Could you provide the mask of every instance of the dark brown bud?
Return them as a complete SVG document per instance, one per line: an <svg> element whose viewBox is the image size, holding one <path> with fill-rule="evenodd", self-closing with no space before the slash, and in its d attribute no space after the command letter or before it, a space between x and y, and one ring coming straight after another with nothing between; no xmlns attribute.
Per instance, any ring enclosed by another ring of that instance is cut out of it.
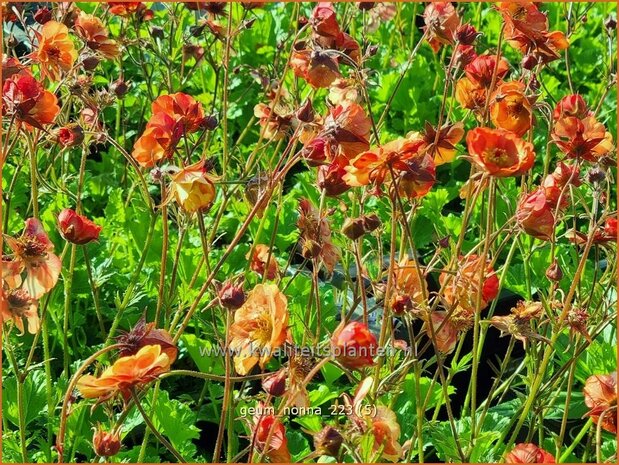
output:
<svg viewBox="0 0 619 465"><path fill-rule="evenodd" d="M407 295L402 294L398 294L393 297L391 301L391 308L394 314L399 315L409 312L412 308L412 302L411 298Z"/></svg>
<svg viewBox="0 0 619 465"><path fill-rule="evenodd" d="M615 19L613 16L609 16L604 22L604 24L608 31L612 31L616 29L617 25L616 17Z"/></svg>
<svg viewBox="0 0 619 465"><path fill-rule="evenodd" d="M121 98L128 92L129 88L128 84L123 80L119 79L115 81L110 85L110 90L119 98Z"/></svg>
<svg viewBox="0 0 619 465"><path fill-rule="evenodd" d="M40 7L34 14L34 20L38 23L42 25L46 23L52 19L52 14L50 10L46 7Z"/></svg>
<svg viewBox="0 0 619 465"><path fill-rule="evenodd" d="M377 53L379 48L378 45L369 45L367 51L368 56L375 56Z"/></svg>
<svg viewBox="0 0 619 465"><path fill-rule="evenodd" d="M82 60L82 64L85 70L86 70L90 71L95 69L98 65L100 61L97 57L93 56L88 56Z"/></svg>
<svg viewBox="0 0 619 465"><path fill-rule="evenodd" d="M449 247L450 239L450 237L449 236L445 236L439 240L439 246L443 248L445 248Z"/></svg>
<svg viewBox="0 0 619 465"><path fill-rule="evenodd" d="M351 240L355 240L363 236L365 230L363 222L363 218L357 218L353 219L351 218L347 218L344 223L342 230L345 235Z"/></svg>
<svg viewBox="0 0 619 465"><path fill-rule="evenodd" d="M150 30L152 37L162 40L164 39L164 32L163 28L156 26L152 26Z"/></svg>
<svg viewBox="0 0 619 465"><path fill-rule="evenodd" d="M311 100L307 99L302 105L299 109L296 114L297 118L302 122L309 123L315 120L315 114Z"/></svg>
<svg viewBox="0 0 619 465"><path fill-rule="evenodd" d="M595 167L590 169L587 173L587 181L591 184L595 184L603 182L606 178L606 176L605 171L599 168L600 167Z"/></svg>
<svg viewBox="0 0 619 465"><path fill-rule="evenodd" d="M191 26L189 30L192 37L200 37L202 34L206 26L206 24L198 26Z"/></svg>
<svg viewBox="0 0 619 465"><path fill-rule="evenodd" d="M209 115L204 118L203 124L202 122L204 128L211 131L217 128L219 121L218 123L218 118L214 115Z"/></svg>
<svg viewBox="0 0 619 465"><path fill-rule="evenodd" d="M361 10L370 10L375 7L376 3L377 2L359 2L358 4L358 8Z"/></svg>
<svg viewBox="0 0 619 465"><path fill-rule="evenodd" d="M550 265L546 271L546 276L550 281L554 281L557 282L561 280L563 276L563 273L557 261L558 260L554 260L552 264Z"/></svg>
<svg viewBox="0 0 619 465"><path fill-rule="evenodd" d="M320 254L321 248L319 244L315 240L308 239L303 242L302 253L303 257L309 260L315 258Z"/></svg>
<svg viewBox="0 0 619 465"><path fill-rule="evenodd" d="M155 167L150 171L150 175L151 179L154 183L160 183L163 178L164 173L163 172L161 168L157 167Z"/></svg>
<svg viewBox="0 0 619 465"><path fill-rule="evenodd" d="M332 426L326 426L314 436L314 443L315 451L323 455L328 455L333 457L337 457L343 442L343 438L340 432Z"/></svg>
<svg viewBox="0 0 619 465"><path fill-rule="evenodd" d="M244 21L243 25L245 29L251 29L253 26L256 20L256 18L255 17L248 20Z"/></svg>
<svg viewBox="0 0 619 465"><path fill-rule="evenodd" d="M224 283L219 291L218 296L221 303L224 307L230 310L235 310L241 307L245 301L245 295L241 287L229 281Z"/></svg>
<svg viewBox="0 0 619 465"><path fill-rule="evenodd" d="M263 379L262 383L262 387L264 391L273 396L276 397L282 396L286 391L286 378L287 378L285 370L282 369L274 374Z"/></svg>
<svg viewBox="0 0 619 465"><path fill-rule="evenodd" d="M367 232L371 232L377 229L381 224L381 222L379 218L376 214L369 214L371 215L366 215L362 217L363 219L363 225L366 233Z"/></svg>
<svg viewBox="0 0 619 465"><path fill-rule="evenodd" d="M101 457L108 457L116 455L119 451L121 446L120 433L118 432L114 434L104 431L100 425L94 430L93 441L93 448L96 454Z"/></svg>
<svg viewBox="0 0 619 465"><path fill-rule="evenodd" d="M528 55L524 56L521 62L521 65L524 69L531 70L538 64L538 60L535 56L531 55Z"/></svg>
<svg viewBox="0 0 619 465"><path fill-rule="evenodd" d="M466 23L462 25L457 29L456 33L456 37L459 43L463 45L472 45L480 34L477 31L471 24Z"/></svg>
<svg viewBox="0 0 619 465"><path fill-rule="evenodd" d="M302 16L300 16L298 20L298 29L300 29L306 25L308 24L308 20L306 17Z"/></svg>

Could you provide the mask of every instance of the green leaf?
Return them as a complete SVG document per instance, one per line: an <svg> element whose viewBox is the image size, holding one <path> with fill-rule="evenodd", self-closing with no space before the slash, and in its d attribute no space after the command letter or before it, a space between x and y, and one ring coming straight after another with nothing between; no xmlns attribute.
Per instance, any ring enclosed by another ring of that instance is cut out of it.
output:
<svg viewBox="0 0 619 465"><path fill-rule="evenodd" d="M39 417L46 405L45 374L41 371L34 371L29 374L23 385L23 402L24 422L26 426ZM15 377L7 377L2 381L3 389L2 396L3 412L7 419L17 427L19 424L19 419L17 399L17 381Z"/></svg>

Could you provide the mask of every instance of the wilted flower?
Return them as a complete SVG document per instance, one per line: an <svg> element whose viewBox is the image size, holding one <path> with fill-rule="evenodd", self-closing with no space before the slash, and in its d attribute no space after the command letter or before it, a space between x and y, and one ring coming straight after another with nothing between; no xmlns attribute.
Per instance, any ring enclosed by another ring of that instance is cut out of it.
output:
<svg viewBox="0 0 619 465"><path fill-rule="evenodd" d="M317 245L317 254L313 256L319 257L320 261L325 267L329 273L333 272L334 268L340 257L340 249L332 243L330 226L326 218L320 215L318 210L312 205L308 199L303 198L299 200L299 211L300 215L297 224L300 231L301 241L302 248L305 242L311 241Z"/></svg>
<svg viewBox="0 0 619 465"><path fill-rule="evenodd" d="M614 434L617 430L617 374L614 372L609 374L591 376L586 380L584 389L585 403L590 410L587 414L597 425L601 420L601 428Z"/></svg>
<svg viewBox="0 0 619 465"><path fill-rule="evenodd" d="M527 173L532 167L535 160L534 146L518 137L514 133L501 129L494 129L479 127L469 131L466 138L469 154L474 162L484 171L490 175L498 177L518 176Z"/></svg>
<svg viewBox="0 0 619 465"><path fill-rule="evenodd" d="M552 135L553 141L568 158L580 158L588 161L595 162L612 151L614 147L611 133L607 131L604 125L596 120L594 116L589 116L582 119L575 117L564 117L559 119L555 124Z"/></svg>
<svg viewBox="0 0 619 465"><path fill-rule="evenodd" d="M465 23L458 27L456 31L456 38L459 44L466 45L464 46L472 45L480 34L470 23Z"/></svg>
<svg viewBox="0 0 619 465"><path fill-rule="evenodd" d="M428 151L433 158L436 166L451 162L455 158L456 150L455 146L458 144L464 135L463 123L459 122L452 124L443 125L438 131L430 123L426 122L423 135L424 141L426 142Z"/></svg>
<svg viewBox="0 0 619 465"><path fill-rule="evenodd" d="M303 48L299 49L295 48L290 59L290 66L295 75L305 80L314 88L327 88L340 76L339 67L337 60L327 53L322 51Z"/></svg>
<svg viewBox="0 0 619 465"><path fill-rule="evenodd" d="M333 162L327 165L323 165L319 167L317 175L318 186L325 191L325 194L329 196L337 196L351 188L344 179L347 173L346 168L348 165L348 160L342 156L336 158Z"/></svg>
<svg viewBox="0 0 619 465"><path fill-rule="evenodd" d="M71 124L61 128L57 130L57 139L60 144L65 147L72 147L80 145L83 141L84 137L83 129L79 125L75 124Z"/></svg>
<svg viewBox="0 0 619 465"><path fill-rule="evenodd" d="M279 104L274 107L272 103L268 105L262 103L254 105L254 115L259 119L259 123L263 129L264 137L274 140L279 140L285 137L292 127L293 114L292 110L285 105Z"/></svg>
<svg viewBox="0 0 619 465"><path fill-rule="evenodd" d="M113 432L107 432L99 425L96 429L95 427L92 441L93 449L98 456L103 457L110 457L115 455L120 451L121 445L120 431Z"/></svg>
<svg viewBox="0 0 619 465"><path fill-rule="evenodd" d="M26 319L29 333L33 334L37 333L40 327L40 320L37 309L37 301L31 297L26 289L17 287L9 287L7 282L3 282L0 291L0 315L2 324L11 320L18 329L21 335L24 333L24 326L23 319ZM4 261L3 264L3 276L6 271ZM20 285L20 279L17 279L16 285Z"/></svg>
<svg viewBox="0 0 619 465"><path fill-rule="evenodd" d="M411 302L411 310L418 312L421 306L424 302L424 293L427 287L426 281L422 271L413 259L407 257L401 260L398 264L394 272L394 284L399 296L405 296L409 298Z"/></svg>
<svg viewBox="0 0 619 465"><path fill-rule="evenodd" d="M518 136L522 137L531 127L533 118L531 103L528 97L525 96L525 84L519 81L515 81L501 84L491 97L490 110L490 115L493 123L496 127L514 132Z"/></svg>
<svg viewBox="0 0 619 465"><path fill-rule="evenodd" d="M526 233L542 240L550 241L553 237L555 222L554 210L551 204L546 197L544 189L539 188L532 192L523 196L517 206L516 217L518 223Z"/></svg>
<svg viewBox="0 0 619 465"><path fill-rule="evenodd" d="M159 345L161 348L161 352L167 355L171 363L175 362L178 352L178 350L169 333L163 329L157 329L154 322L147 323L144 315L129 332L121 332L121 335L116 338L116 343L120 345L119 354L122 357L134 355L138 353L143 347L151 345Z"/></svg>
<svg viewBox="0 0 619 465"><path fill-rule="evenodd" d="M446 312L440 311L433 311L430 316L431 329L428 323L425 324L427 336L432 340L432 333L434 333L434 340L438 351L444 354L449 354L455 347L458 336L458 331L447 317Z"/></svg>
<svg viewBox="0 0 619 465"><path fill-rule="evenodd" d="M274 256L274 255L268 245L262 244L256 244L253 248L252 252L245 257L250 260L250 268L257 273L263 276L266 276L266 279L275 279L278 273L278 266Z"/></svg>
<svg viewBox="0 0 619 465"><path fill-rule="evenodd" d="M55 81L60 80L61 71L67 72L71 69L77 58L77 52L70 37L68 28L63 24L56 21L48 21L42 27L40 32L34 31L38 41L37 50L30 55L40 64L42 77L49 77L50 80Z"/></svg>
<svg viewBox="0 0 619 465"><path fill-rule="evenodd" d="M516 445L512 451L505 456L505 463L556 463L553 455L543 449L540 448L534 444L528 443L521 443Z"/></svg>
<svg viewBox="0 0 619 465"><path fill-rule="evenodd" d="M57 103L57 97L51 92L44 89L42 84L35 79L28 71L22 70L15 73L10 77L4 81L2 94L3 104L2 109L4 114L14 115L16 120L30 126L42 129L44 125L52 124L59 113L60 109ZM3 68L3 79L4 77L4 66Z"/></svg>
<svg viewBox="0 0 619 465"><path fill-rule="evenodd" d="M466 76L472 83L482 88L488 88L492 85L493 77L498 84L509 70L509 65L507 61L501 57L497 66L497 55L479 55L470 63L464 68Z"/></svg>
<svg viewBox="0 0 619 465"><path fill-rule="evenodd" d="M359 369L374 364L373 359L376 354L377 344L375 336L370 331L367 326L360 322L351 322L346 325L343 321L334 332L331 339L332 352L339 362L346 367L350 369Z"/></svg>
<svg viewBox="0 0 619 465"><path fill-rule="evenodd" d="M81 10L75 22L74 27L78 35L85 40L89 48L99 52L104 58L112 59L116 57L120 54L120 50L116 41L108 37L108 31L101 20L93 15L88 15Z"/></svg>
<svg viewBox="0 0 619 465"><path fill-rule="evenodd" d="M21 236L16 238L7 236L5 238L7 245L14 251L12 256L2 258L3 269L2 274L4 279L10 282L16 282L21 280L21 274L25 272L24 288L33 299L37 299L52 289L57 284L61 268L60 258L53 254L54 246L46 234L40 221L34 218L28 218L25 223L25 227Z"/></svg>
<svg viewBox="0 0 619 465"><path fill-rule="evenodd" d="M321 455L328 455L332 457L338 457L340 449L343 442L343 437L338 430L331 426L325 426L321 431L315 434L313 439L315 451Z"/></svg>
<svg viewBox="0 0 619 465"><path fill-rule="evenodd" d="M361 106L355 103L347 101L343 104L336 106L330 110L329 114L325 119L324 130L320 133L336 146L337 151L331 150L331 143L326 146L330 151L330 159L336 159L340 154L349 159L370 148L369 140L371 127L371 122Z"/></svg>
<svg viewBox="0 0 619 465"><path fill-rule="evenodd" d="M160 345L145 345L134 355L119 358L98 377L87 375L82 376L77 383L77 388L84 398L99 398L99 401L105 401L120 392L126 400L131 396L131 389L148 383L169 370L172 362Z"/></svg>
<svg viewBox="0 0 619 465"><path fill-rule="evenodd" d="M97 225L86 217L78 214L73 209L63 209L58 216L58 227L61 234L67 241L75 244L82 245L97 240L102 229L102 227Z"/></svg>
<svg viewBox="0 0 619 465"><path fill-rule="evenodd" d="M291 462L291 456L288 447L285 426L272 414L265 414L260 411L265 407L260 402L258 412L254 418L254 435L256 448L267 456L271 463L287 463Z"/></svg>
<svg viewBox="0 0 619 465"><path fill-rule="evenodd" d="M173 198L182 210L188 213L192 213L204 211L210 207L215 199L216 193L215 186L212 178L207 172L205 168L205 159L177 171L171 178L170 189L170 193L166 202L168 202Z"/></svg>
<svg viewBox="0 0 619 465"><path fill-rule="evenodd" d="M426 33L426 39L436 54L439 51L442 45L454 44L456 32L460 24L460 19L453 5L449 2L429 2L423 14L425 24L424 29Z"/></svg>
<svg viewBox="0 0 619 465"><path fill-rule="evenodd" d="M347 79L341 78L333 81L329 88L329 101L334 105L345 105L349 102L354 103L359 103L362 98L361 90L357 82L353 79Z"/></svg>
<svg viewBox="0 0 619 465"><path fill-rule="evenodd" d="M455 99L463 108L478 111L482 110L484 108L486 101L486 89L478 85L465 76L456 82Z"/></svg>
<svg viewBox="0 0 619 465"><path fill-rule="evenodd" d="M258 284L250 291L244 304L234 313L234 322L230 329L231 338L230 349L235 352L234 361L236 372L245 376L258 362L262 369L273 355L273 351L282 346L286 340L289 314L287 307L287 297L273 284Z"/></svg>
<svg viewBox="0 0 619 465"><path fill-rule="evenodd" d="M542 340L550 344L549 340L533 331L530 324L531 320L541 317L542 311L542 304L539 302L531 302L519 301L516 306L512 308L509 315L503 316L493 316L489 322L503 333L509 334L524 343L529 339Z"/></svg>

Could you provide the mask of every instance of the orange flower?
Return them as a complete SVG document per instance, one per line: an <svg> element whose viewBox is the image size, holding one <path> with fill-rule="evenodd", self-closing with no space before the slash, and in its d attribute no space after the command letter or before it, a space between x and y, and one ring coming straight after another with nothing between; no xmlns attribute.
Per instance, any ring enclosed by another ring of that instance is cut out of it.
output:
<svg viewBox="0 0 619 465"><path fill-rule="evenodd" d="M528 98L524 95L525 87L523 83L518 81L501 84L491 97L490 112L491 118L494 125L499 128L511 131L521 138L531 127L532 123L532 111L531 104Z"/></svg>
<svg viewBox="0 0 619 465"><path fill-rule="evenodd" d="M264 276L266 274L266 279L275 279L279 271L277 263L273 254L267 245L261 244L256 244L253 249L251 256L250 268L257 273ZM250 255L248 252L246 259L250 259Z"/></svg>
<svg viewBox="0 0 619 465"><path fill-rule="evenodd" d="M447 45L455 43L455 35L456 31L460 25L460 19L453 5L449 2L429 2L423 14L425 24L424 29L426 33L426 38L435 53L439 51L442 45Z"/></svg>
<svg viewBox="0 0 619 465"><path fill-rule="evenodd" d="M494 129L479 127L468 132L466 140L469 153L473 161L484 171L492 176L501 177L518 176L526 173L533 167L535 156L533 145L516 136L512 132L501 129Z"/></svg>
<svg viewBox="0 0 619 465"><path fill-rule="evenodd" d="M382 449L382 453L381 457L393 462L397 462L400 458L402 454L402 448L398 441L401 433L396 414L389 408L382 406L377 406L373 416L369 420L371 424L371 431L374 438L374 442L373 447L374 451L378 451Z"/></svg>
<svg viewBox="0 0 619 465"><path fill-rule="evenodd" d="M617 432L617 374L615 372L607 375L593 375L586 380L584 389L585 403L590 410L587 415L591 417L594 423L598 424L601 416L603 429L614 434Z"/></svg>
<svg viewBox="0 0 619 465"><path fill-rule="evenodd" d="M436 166L451 162L455 158L456 152L455 144L458 144L464 135L463 123L459 122L452 124L443 125L438 131L438 138L436 128L432 127L430 123L426 122L423 136L427 146L427 150L433 158Z"/></svg>
<svg viewBox="0 0 619 465"><path fill-rule="evenodd" d="M61 71L67 72L71 69L78 55L73 43L70 37L68 28L63 24L56 21L49 21L42 26L40 33L35 31L38 41L38 45L37 50L31 55L40 65L43 78L48 77L53 81L58 81L61 75Z"/></svg>
<svg viewBox="0 0 619 465"><path fill-rule="evenodd" d="M141 2L107 2L109 9L110 13L115 15L122 16L127 16L137 12L144 7Z"/></svg>
<svg viewBox="0 0 619 465"><path fill-rule="evenodd" d="M394 272L394 279L395 287L399 295L407 296L413 305L413 310L420 310L420 306L424 303L424 290L427 286L422 270L417 267L414 259L408 258L404 258L397 266Z"/></svg>
<svg viewBox="0 0 619 465"><path fill-rule="evenodd" d="M152 103L151 108L153 116L160 114L168 115L184 133L192 133L199 130L204 122L205 117L202 104L198 102L191 96L181 92L160 96ZM156 120L152 123L157 125L162 123Z"/></svg>
<svg viewBox="0 0 619 465"><path fill-rule="evenodd" d="M455 96L456 100L463 108L478 111L484 109L486 101L486 89L479 86L468 78L467 77L463 77L456 82L456 87Z"/></svg>
<svg viewBox="0 0 619 465"><path fill-rule="evenodd" d="M338 105L330 110L329 114L325 119L324 130L322 134L334 142L343 156L349 159L370 148L369 141L371 126L371 122L360 105L352 102L346 102L342 105ZM336 158L341 153L332 153L330 159Z"/></svg>
<svg viewBox="0 0 619 465"><path fill-rule="evenodd" d="M432 332L434 332L436 350L444 354L452 352L456 344L458 336L458 331L446 316L446 312L440 311L435 311L431 313L430 318L432 328L426 323L425 327L428 336L432 341Z"/></svg>
<svg viewBox="0 0 619 465"><path fill-rule="evenodd" d="M259 120L260 127L262 126L265 138L275 140L283 139L291 131L293 117L292 110L285 105L276 105L274 111L272 103L268 105L260 103L254 106L254 114Z"/></svg>
<svg viewBox="0 0 619 465"><path fill-rule="evenodd" d="M496 69L496 83L499 83L509 70L509 65L507 61L501 57L497 66L497 55L479 55L470 63L464 69L466 76L471 82L479 87L488 88L492 85L493 77Z"/></svg>
<svg viewBox="0 0 619 465"><path fill-rule="evenodd" d="M589 116L593 116L582 96L575 94L564 96L557 104L553 113L553 119L556 121L566 117L575 117L581 119L583 119Z"/></svg>
<svg viewBox="0 0 619 465"><path fill-rule="evenodd" d="M231 338L230 345L230 350L234 351L234 363L237 374L246 375L258 362L262 369L273 356L273 352L284 344L287 334L288 320L287 297L273 284L258 284L250 291L244 304L234 313L234 322L230 329Z"/></svg>
<svg viewBox="0 0 619 465"><path fill-rule="evenodd" d="M26 319L28 326L28 331L31 335L37 333L40 327L40 321L37 309L37 301L31 297L26 289L20 288L9 288L8 283L3 282L0 292L0 315L2 323L12 321L18 329L21 335L24 333L24 328L23 319Z"/></svg>
<svg viewBox="0 0 619 465"><path fill-rule="evenodd" d="M392 174L399 174L409 170L409 166L406 162L418 154L421 149L426 145L422 138L400 138L369 151L362 153L352 160L346 169L347 173L344 178L348 185L353 187L362 186L373 184L379 188Z"/></svg>
<svg viewBox="0 0 619 465"><path fill-rule="evenodd" d="M560 119L555 124L552 135L553 141L568 158L581 158L588 161L595 162L609 153L614 149L612 134L606 130L605 126L597 121L594 116L588 116L582 119L575 117L568 116Z"/></svg>
<svg viewBox="0 0 619 465"><path fill-rule="evenodd" d="M521 443L516 445L512 451L505 456L505 463L556 463L554 456L548 452L531 443Z"/></svg>
<svg viewBox="0 0 619 465"><path fill-rule="evenodd" d="M18 286L21 282L21 273L26 272L24 286L30 296L34 299L38 299L53 288L58 280L61 268L60 258L53 254L54 246L43 229L41 222L33 217L25 221L25 229L19 238L6 237L6 242L13 252L12 256L2 257L3 273L3 279Z"/></svg>
<svg viewBox="0 0 619 465"><path fill-rule="evenodd" d="M215 186L212 178L208 175L204 166L206 161L202 160L194 164L186 167L180 170L172 176L170 186L170 192L167 203L173 198L183 211L189 213L202 212L209 208L212 204L216 196Z"/></svg>
<svg viewBox="0 0 619 465"><path fill-rule="evenodd" d="M345 325L343 321L332 335L331 342L332 353L342 365L350 369L358 369L375 364L373 359L376 354L377 343L375 337L370 331L367 326L360 322L351 322Z"/></svg>
<svg viewBox="0 0 619 465"><path fill-rule="evenodd" d="M76 31L79 36L86 41L88 47L100 53L106 58L111 59L117 57L120 53L119 46L115 40L109 39L107 30L100 19L92 15L86 14L81 10L74 25Z"/></svg>
<svg viewBox="0 0 619 465"><path fill-rule="evenodd" d="M255 443L258 450L265 453L271 463L287 463L291 462L291 456L288 447L285 426L272 414L265 414L262 410L268 411L261 402L258 408L258 412L255 416L254 421L254 431Z"/></svg>
<svg viewBox="0 0 619 465"><path fill-rule="evenodd" d="M27 128L34 127L42 129L44 125L52 124L55 120L60 111L56 96L51 92L44 89L42 84L35 79L28 70L23 70L14 74L3 82L3 113L13 115L17 121L25 123Z"/></svg>
<svg viewBox="0 0 619 465"><path fill-rule="evenodd" d="M290 65L295 75L305 80L314 88L328 88L334 80L340 77L339 68L337 60L326 53L317 50L313 50L302 48L298 50L296 45L295 49L292 53L290 60Z"/></svg>
<svg viewBox="0 0 619 465"><path fill-rule="evenodd" d="M171 361L167 354L162 352L162 347L157 344L144 346L134 355L119 358L97 378L91 375L84 375L77 381L77 388L84 398L98 398L102 401L109 399L118 393L122 394L125 399L129 398L132 388L146 384L155 379L160 375L170 370Z"/></svg>
<svg viewBox="0 0 619 465"><path fill-rule="evenodd" d="M554 209L551 202L547 199L544 188L540 188L524 196L520 201L517 207L516 216L517 222L526 233L539 239L548 241L552 240L555 224Z"/></svg>

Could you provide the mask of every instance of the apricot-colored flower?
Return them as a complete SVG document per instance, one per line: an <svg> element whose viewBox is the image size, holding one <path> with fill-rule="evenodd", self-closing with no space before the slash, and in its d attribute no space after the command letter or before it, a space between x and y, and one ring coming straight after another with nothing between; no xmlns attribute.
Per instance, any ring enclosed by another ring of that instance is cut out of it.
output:
<svg viewBox="0 0 619 465"><path fill-rule="evenodd" d="M86 41L89 48L98 52L106 58L111 59L115 58L120 54L120 50L116 41L108 37L108 31L101 20L95 16L80 11L74 25L76 31L79 36Z"/></svg>
<svg viewBox="0 0 619 465"><path fill-rule="evenodd" d="M290 60L290 66L295 75L305 80L314 88L328 88L335 80L341 76L339 70L338 61L327 53L317 50L312 50L305 48L300 49L295 49L292 53Z"/></svg>
<svg viewBox="0 0 619 465"><path fill-rule="evenodd" d="M343 179L352 187L374 184L379 188L386 180L391 178L392 174L399 174L408 171L409 166L406 162L416 156L423 147L425 147L425 142L420 138L400 138L369 151L360 154L350 162L350 165L346 168L347 174Z"/></svg>
<svg viewBox="0 0 619 465"><path fill-rule="evenodd" d="M424 302L424 292L427 288L426 280L422 270L420 269L413 258L403 258L397 266L394 272L394 285L399 294L409 297L416 311Z"/></svg>
<svg viewBox="0 0 619 465"><path fill-rule="evenodd" d="M434 160L436 166L448 163L454 160L456 153L455 145L459 143L464 135L463 123L459 122L452 124L443 125L438 131L430 123L426 122L423 137L427 145L427 150Z"/></svg>
<svg viewBox="0 0 619 465"><path fill-rule="evenodd" d="M473 110L479 111L484 109L486 101L487 92L485 88L478 85L468 78L467 77L463 77L456 82L456 87L455 96L456 100L463 108Z"/></svg>
<svg viewBox="0 0 619 465"><path fill-rule="evenodd" d="M4 81L2 94L3 102L3 114L9 114L15 117L16 121L25 123L27 128L34 127L42 129L44 125L52 124L55 120L60 111L57 101L57 97L51 92L44 89L43 85L39 82L27 70L23 70L14 74L9 78Z"/></svg>
<svg viewBox="0 0 619 465"><path fill-rule="evenodd" d="M127 16L137 12L144 7L141 2L107 2L109 9L109 13L119 16Z"/></svg>
<svg viewBox="0 0 619 465"><path fill-rule="evenodd" d="M161 345L145 345L134 355L119 358L98 377L87 375L82 376L77 383L77 388L84 398L98 398L102 401L109 399L120 392L126 400L130 396L132 388L143 385L155 379L160 375L170 370L171 361L167 354L163 353Z"/></svg>
<svg viewBox="0 0 619 465"><path fill-rule="evenodd" d="M167 355L171 364L175 361L178 353L178 349L167 331L162 329L157 329L154 322L146 323L145 317L142 317L134 327L128 332L123 331L116 339L116 343L120 345L119 354L122 357L134 355L138 353L143 347L151 345L160 345L162 353Z"/></svg>
<svg viewBox="0 0 619 465"><path fill-rule="evenodd" d="M586 380L584 389L585 403L590 410L587 414L597 425L601 421L601 425L603 429L614 434L617 430L617 372L604 375L593 375Z"/></svg>
<svg viewBox="0 0 619 465"><path fill-rule="evenodd" d="M61 71L67 72L71 69L78 55L73 43L69 35L69 31L66 25L52 20L44 24L39 32L35 31L38 41L38 45L36 50L31 56L40 64L42 76L47 77L53 81L58 81L61 75Z"/></svg>
<svg viewBox="0 0 619 465"><path fill-rule="evenodd" d="M552 239L554 231L555 223L554 209L551 202L548 201L543 188L539 188L531 193L524 195L518 204L516 214L517 221L521 228L528 234L539 239L548 241Z"/></svg>
<svg viewBox="0 0 619 465"><path fill-rule="evenodd" d="M432 333L434 333L434 340L437 350L442 353L445 354L452 352L456 344L459 332L452 323L450 319L447 319L447 313L442 311L435 311L430 314L431 329L427 322L425 326L428 337L432 340Z"/></svg>
<svg viewBox="0 0 619 465"><path fill-rule="evenodd" d="M170 196L167 201L173 198L182 210L188 213L192 213L204 211L210 207L215 199L216 193L215 186L213 180L208 174L205 168L205 161L202 160L180 170L171 177L170 188Z"/></svg>
<svg viewBox="0 0 619 465"><path fill-rule="evenodd" d="M331 109L329 114L325 119L323 135L334 141L342 155L349 159L368 149L370 145L369 141L371 126L371 122L361 106L352 102L347 102ZM341 154L339 153L332 153L330 158L333 159Z"/></svg>
<svg viewBox="0 0 619 465"><path fill-rule="evenodd" d="M266 363L272 358L274 351L283 345L287 336L288 322L289 316L286 297L275 284L258 284L250 291L244 304L234 313L234 322L230 329L231 338L230 348L234 353L234 363L237 374L246 375L258 363L263 370Z"/></svg>
<svg viewBox="0 0 619 465"><path fill-rule="evenodd" d="M10 288L7 282L3 282L2 287L0 287L0 315L2 323L12 321L18 329L21 335L24 333L24 326L23 319L26 319L29 333L34 334L38 332L40 325L40 321L37 309L37 301L31 297L27 290L23 288ZM6 265L2 263L3 268Z"/></svg>
<svg viewBox="0 0 619 465"><path fill-rule="evenodd" d="M476 165L491 176L502 177L516 176L524 174L532 168L535 160L535 154L533 145L525 141L511 132L503 129L494 129L479 127L468 132L466 139L469 154Z"/></svg>
<svg viewBox="0 0 619 465"><path fill-rule="evenodd" d="M254 419L254 435L256 448L260 451L265 453L271 463L287 463L291 462L291 457L288 446L285 426L271 413L265 414L262 410L269 411L260 403L259 407Z"/></svg>
<svg viewBox="0 0 619 465"><path fill-rule="evenodd" d="M351 322L345 325L343 321L334 332L331 339L332 353L342 365L350 369L358 369L375 364L373 359L376 354L377 344L375 336L370 331L366 325L360 322Z"/></svg>
<svg viewBox="0 0 619 465"><path fill-rule="evenodd" d="M493 124L498 128L511 131L521 138L531 127L533 115L530 100L524 95L525 85L519 81L515 81L501 84L491 97L490 114Z"/></svg>
<svg viewBox="0 0 619 465"><path fill-rule="evenodd" d="M46 234L40 221L32 217L25 221L25 227L21 236L16 238L7 236L5 240L13 252L13 256L3 257L3 268L2 277L10 283L20 281L22 273L26 273L24 286L30 296L34 299L38 299L53 288L58 280L61 268L60 258L53 254L54 246Z"/></svg>
<svg viewBox="0 0 619 465"><path fill-rule="evenodd" d="M393 462L397 462L400 458L402 454L402 448L398 441L401 433L396 414L390 408L383 406L377 406L373 415L368 419L371 424L371 430L374 437L374 442L373 447L374 451L382 450L381 457Z"/></svg>
<svg viewBox="0 0 619 465"><path fill-rule="evenodd" d="M566 117L575 117L579 119L583 119L594 114L588 109L588 107L582 96L575 94L571 94L562 98L557 104L553 112L553 119L556 121Z"/></svg>
<svg viewBox="0 0 619 465"><path fill-rule="evenodd" d="M588 161L595 162L609 153L614 149L612 134L606 130L604 124L598 122L594 116L588 116L582 119L575 117L568 116L559 119L555 124L552 135L552 140L568 158L580 158Z"/></svg>
<svg viewBox="0 0 619 465"><path fill-rule="evenodd" d="M439 51L442 45L447 45L455 43L455 35L456 31L460 25L460 19L453 5L449 2L430 2L426 7L423 16L425 25L424 29L426 33L426 39L436 54Z"/></svg>
<svg viewBox="0 0 619 465"><path fill-rule="evenodd" d="M245 257L250 260L250 268L254 271L262 276L266 276L266 278L272 280L279 274L278 266L273 253L267 244L256 244L253 248L251 255L249 254Z"/></svg>
<svg viewBox="0 0 619 465"><path fill-rule="evenodd" d="M512 451L505 456L505 463L556 463L554 456L548 452L531 443L521 443L516 445Z"/></svg>
<svg viewBox="0 0 619 465"><path fill-rule="evenodd" d="M497 66L497 55L479 55L472 62L467 65L464 69L466 76L472 83L484 88L488 88L492 85L493 77L494 77L496 83L499 83L509 70L509 63L502 57L501 57ZM495 68L496 70L496 78L495 75Z"/></svg>
<svg viewBox="0 0 619 465"><path fill-rule="evenodd" d="M268 139L277 140L283 139L290 131L292 127L293 114L291 109L284 105L276 105L274 110L272 103L268 105L263 103L259 103L254 106L254 115L259 119L259 123L263 130L264 137Z"/></svg>
<svg viewBox="0 0 619 465"><path fill-rule="evenodd" d="M82 245L97 240L102 229L102 227L97 225L85 216L79 215L72 209L63 209L58 216L58 227L61 234L66 240L72 243Z"/></svg>
<svg viewBox="0 0 619 465"><path fill-rule="evenodd" d="M341 78L333 81L329 88L329 101L335 105L347 105L348 102L353 103L359 103L362 98L361 90L357 82L353 79L347 79Z"/></svg>

